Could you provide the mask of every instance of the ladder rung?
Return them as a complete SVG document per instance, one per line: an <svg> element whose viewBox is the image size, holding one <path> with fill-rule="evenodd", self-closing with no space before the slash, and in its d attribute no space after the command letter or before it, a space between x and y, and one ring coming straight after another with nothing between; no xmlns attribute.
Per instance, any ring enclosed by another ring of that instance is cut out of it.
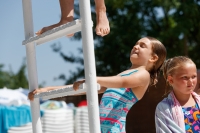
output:
<svg viewBox="0 0 200 133"><path fill-rule="evenodd" d="M44 100L55 98L60 97L72 95L83 93L85 93L87 89L86 88L86 84L84 83L80 85L78 89L79 90L74 91L73 86L74 85L68 86L69 87L59 89L53 90L46 92L39 93L34 95L35 98L42 98ZM97 90L100 90L100 86L101 85L97 84Z"/></svg>
<svg viewBox="0 0 200 133"><path fill-rule="evenodd" d="M28 39L23 41L22 44L24 45L35 42L36 44L37 45L53 40L67 35L75 33L81 31L81 20L78 19L73 21L60 26L47 31L42 34L37 36L31 37Z"/></svg>

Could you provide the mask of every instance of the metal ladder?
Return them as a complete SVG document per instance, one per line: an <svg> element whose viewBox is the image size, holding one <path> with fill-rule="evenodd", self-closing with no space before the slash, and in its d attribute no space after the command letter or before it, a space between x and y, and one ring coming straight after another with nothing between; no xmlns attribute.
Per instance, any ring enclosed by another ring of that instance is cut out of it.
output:
<svg viewBox="0 0 200 133"><path fill-rule="evenodd" d="M24 23L25 39L22 43L26 48L26 54L28 74L29 86L29 90L32 91L38 87L38 79L36 61L36 56L35 47L38 45L69 34L81 31L82 37L84 61L85 75L86 83L87 87L86 92L87 100L88 104L89 122L90 133L100 133L100 122L99 113L98 98L97 89L93 88L97 88L96 77L96 71L94 53L94 46L92 29L91 12L90 4L90 0L79 0L79 4L80 12L81 19L74 21L53 29L39 36L34 37L33 24L32 9L32 5L31 0L22 0L23 8ZM34 101L30 101L31 109L32 121L32 125L33 133L42 133L42 129L40 115L40 109L39 98L35 98Z"/></svg>

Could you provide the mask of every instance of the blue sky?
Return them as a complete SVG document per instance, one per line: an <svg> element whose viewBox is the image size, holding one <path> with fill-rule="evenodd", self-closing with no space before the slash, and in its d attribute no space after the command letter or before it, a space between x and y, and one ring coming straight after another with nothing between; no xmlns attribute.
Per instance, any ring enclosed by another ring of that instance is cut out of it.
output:
<svg viewBox="0 0 200 133"><path fill-rule="evenodd" d="M22 0L2 0L0 3L0 31L1 29L0 36L0 64L5 64L4 70L12 69L12 71L16 73L19 69L23 61L23 59L26 55L25 46L22 45L22 41L24 40L24 28L23 19ZM37 70L38 74L38 84L45 82L45 86L54 85L63 85L65 81L57 80L55 82L54 78L63 73L67 76L69 76L69 70L75 70L76 66L65 62L60 56L60 55L52 51L51 44L56 42L60 42L62 46L62 51L67 54L73 53L74 55L78 55L79 53L77 49L82 47L82 41L71 41L69 38L63 37L62 38L40 45L36 47ZM58 0L32 0L32 10L33 16L34 32L35 32L45 26L50 25L56 23L60 20L60 9Z"/></svg>

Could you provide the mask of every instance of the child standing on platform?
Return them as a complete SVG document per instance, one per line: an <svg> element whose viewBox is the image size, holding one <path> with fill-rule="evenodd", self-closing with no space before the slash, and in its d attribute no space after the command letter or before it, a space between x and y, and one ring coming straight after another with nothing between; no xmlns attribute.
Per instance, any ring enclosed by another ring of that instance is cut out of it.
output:
<svg viewBox="0 0 200 133"><path fill-rule="evenodd" d="M154 38L150 37L144 37L139 40L133 47L130 54L130 61L132 65L129 69L122 72L115 76L97 77L97 81L101 86L99 93L104 93L101 100L100 105L100 115L101 133L125 133L126 116L131 107L139 100L143 97L149 85L157 84L157 76L162 65L166 57L166 50L164 46L161 42ZM64 85L59 87L49 87L41 89L37 89L29 94L29 99L33 101L34 94L55 89L65 87ZM74 89L77 90L80 84L84 83L86 80L80 80L73 84Z"/></svg>
<svg viewBox="0 0 200 133"><path fill-rule="evenodd" d="M156 127L156 133L199 133L200 131L200 96L196 94L196 93L192 91L195 89L197 81L197 71L196 66L192 60L187 57L181 56L177 56L166 61L163 66L163 74L167 84L169 84L172 88L171 92L169 93L167 98L164 99L157 105L155 117Z"/></svg>
<svg viewBox="0 0 200 133"><path fill-rule="evenodd" d="M59 0L61 12L61 18L59 23L48 26L43 28L36 32L36 35L39 35L47 31L59 26L67 23L73 21L74 17L74 0ZM108 34L109 34L110 30L109 23L106 13L106 7L104 1L105 0L95 0L96 8L95 6L96 16L96 20L97 24L96 29L96 34L100 36L104 36ZM70 37L74 35L72 34L67 36Z"/></svg>

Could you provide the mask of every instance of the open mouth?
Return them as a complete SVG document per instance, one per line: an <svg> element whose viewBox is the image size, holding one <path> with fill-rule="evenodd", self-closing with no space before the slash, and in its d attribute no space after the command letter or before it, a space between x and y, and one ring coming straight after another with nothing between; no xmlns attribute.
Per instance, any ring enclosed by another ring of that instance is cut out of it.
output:
<svg viewBox="0 0 200 133"><path fill-rule="evenodd" d="M138 51L133 51L132 55L133 54L138 54Z"/></svg>

